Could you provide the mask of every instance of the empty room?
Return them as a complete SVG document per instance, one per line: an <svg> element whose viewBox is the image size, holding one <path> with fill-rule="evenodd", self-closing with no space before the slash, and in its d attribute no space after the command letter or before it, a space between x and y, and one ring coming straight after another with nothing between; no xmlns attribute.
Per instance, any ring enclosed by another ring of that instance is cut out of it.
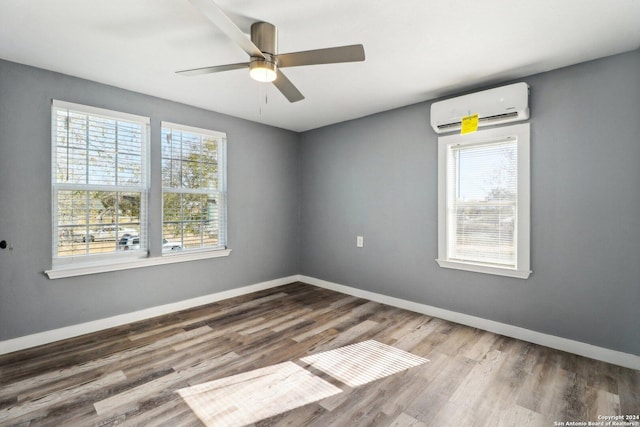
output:
<svg viewBox="0 0 640 427"><path fill-rule="evenodd" d="M99 0L0 0L0 426L640 426L640 1L413 1Z"/></svg>

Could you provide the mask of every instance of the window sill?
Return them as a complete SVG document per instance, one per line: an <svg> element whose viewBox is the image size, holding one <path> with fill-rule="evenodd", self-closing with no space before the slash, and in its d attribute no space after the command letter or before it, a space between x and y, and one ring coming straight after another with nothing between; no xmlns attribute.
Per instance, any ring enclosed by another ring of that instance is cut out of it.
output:
<svg viewBox="0 0 640 427"><path fill-rule="evenodd" d="M527 279L533 271L525 270L518 270L506 268L495 267L484 265L460 262L446 260L436 259L436 261L440 267L445 268L461 270L480 273L497 275L517 278L522 279Z"/></svg>
<svg viewBox="0 0 640 427"><path fill-rule="evenodd" d="M230 255L232 249L224 249L224 250L189 252L155 257L115 262L114 261L79 265L68 265L56 267L44 272L50 279L55 279L86 275L139 268L198 260L211 258L226 257Z"/></svg>

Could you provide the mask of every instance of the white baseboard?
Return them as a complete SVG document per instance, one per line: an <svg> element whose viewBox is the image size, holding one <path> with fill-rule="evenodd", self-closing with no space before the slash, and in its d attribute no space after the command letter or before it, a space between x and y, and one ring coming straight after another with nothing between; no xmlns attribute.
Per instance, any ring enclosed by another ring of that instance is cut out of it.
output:
<svg viewBox="0 0 640 427"><path fill-rule="evenodd" d="M297 281L299 276L296 275L259 283L243 287L215 293L203 296L128 313L88 322L42 332L12 339L0 341L0 354L4 354L86 334L174 312L195 307L238 296L283 285Z"/></svg>
<svg viewBox="0 0 640 427"><path fill-rule="evenodd" d="M548 347L633 369L640 370L640 356L613 350L573 340L546 334L511 325L414 302L363 290L302 275L298 275L297 280L308 284L358 297L431 316L480 329Z"/></svg>
<svg viewBox="0 0 640 427"><path fill-rule="evenodd" d="M298 281L323 288L435 317L480 329L510 337L633 369L640 370L640 356L638 356L534 331L523 328L418 303L351 287L303 275L295 275L190 299L84 323L11 339L0 342L0 355L98 331L206 304L279 286Z"/></svg>

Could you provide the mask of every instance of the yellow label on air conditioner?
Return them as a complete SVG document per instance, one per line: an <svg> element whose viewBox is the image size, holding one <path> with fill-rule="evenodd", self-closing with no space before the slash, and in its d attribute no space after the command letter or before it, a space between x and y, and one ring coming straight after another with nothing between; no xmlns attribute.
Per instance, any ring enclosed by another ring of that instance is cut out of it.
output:
<svg viewBox="0 0 640 427"><path fill-rule="evenodd" d="M464 134L476 132L478 129L478 124L479 118L477 113L472 115L466 116L462 118L461 127L461 134Z"/></svg>

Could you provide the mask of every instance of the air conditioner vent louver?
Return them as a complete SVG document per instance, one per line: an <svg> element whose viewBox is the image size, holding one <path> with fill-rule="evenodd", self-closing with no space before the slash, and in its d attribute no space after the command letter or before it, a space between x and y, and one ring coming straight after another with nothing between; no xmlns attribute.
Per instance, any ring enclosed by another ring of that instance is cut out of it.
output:
<svg viewBox="0 0 640 427"><path fill-rule="evenodd" d="M525 120L529 118L528 98L529 92L529 87L526 83L522 82L505 86L445 100L431 104L431 125L438 134L460 130L462 117L477 113L479 117L479 126L487 126Z"/></svg>
<svg viewBox="0 0 640 427"><path fill-rule="evenodd" d="M506 113L485 117L479 117L479 123L495 124L491 122L503 122L503 120L513 118L518 118L518 112L509 112L511 113ZM445 131L461 129L461 120L456 122L440 125L438 125L438 129Z"/></svg>

